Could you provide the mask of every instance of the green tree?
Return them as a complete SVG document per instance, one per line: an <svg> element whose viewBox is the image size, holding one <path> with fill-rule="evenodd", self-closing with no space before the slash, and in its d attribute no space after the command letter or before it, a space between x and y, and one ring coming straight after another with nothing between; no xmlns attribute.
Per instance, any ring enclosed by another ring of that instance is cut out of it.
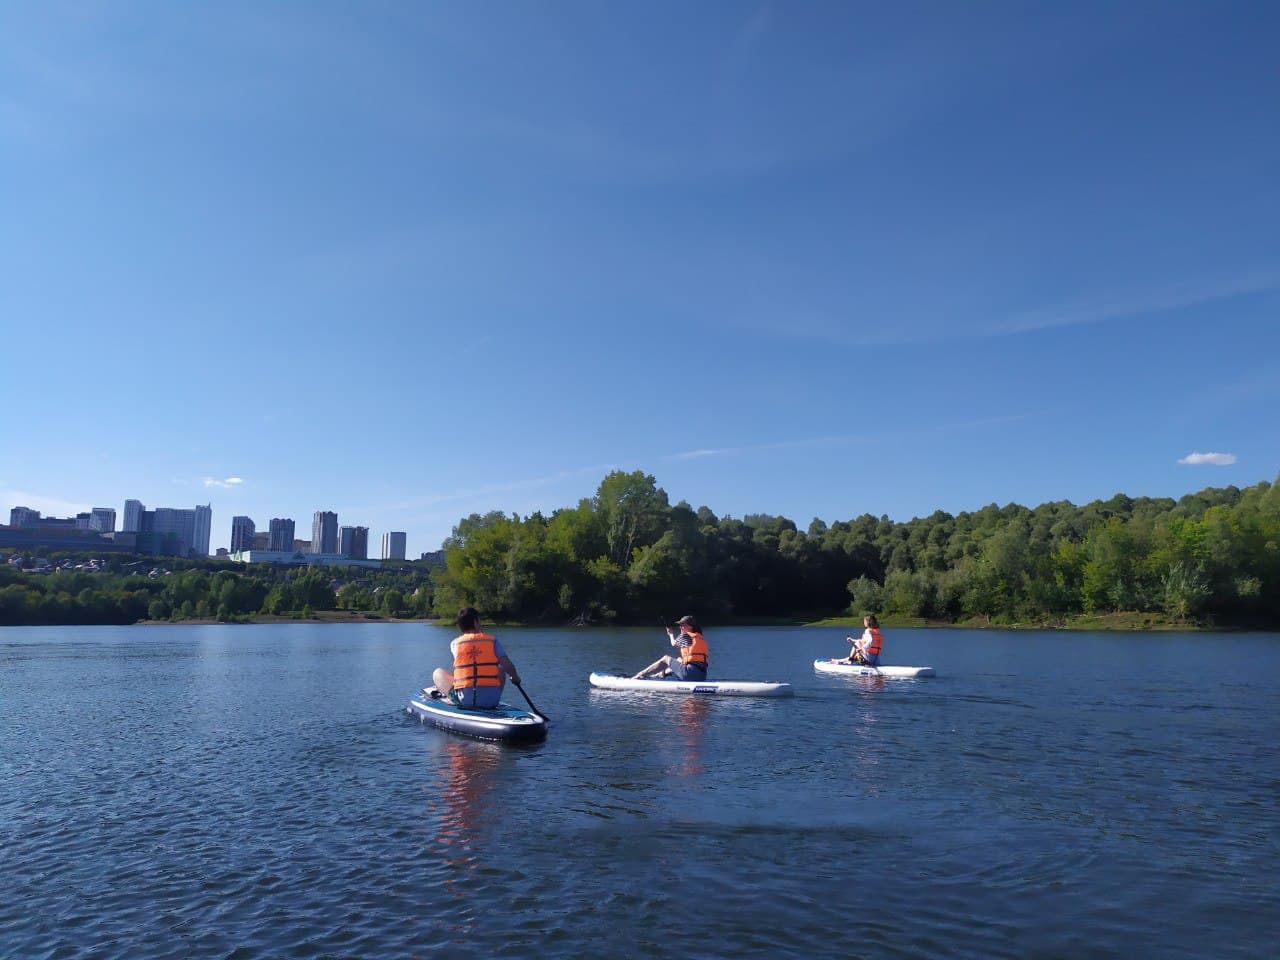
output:
<svg viewBox="0 0 1280 960"><path fill-rule="evenodd" d="M391 616L398 616L404 611L405 605L405 597L399 590L392 588L382 592L380 599L380 608L387 614Z"/></svg>
<svg viewBox="0 0 1280 960"><path fill-rule="evenodd" d="M852 599L848 611L855 616L864 616L868 614L880 614L884 612L884 595L883 590L879 584L864 575L848 583L848 590Z"/></svg>
<svg viewBox="0 0 1280 960"><path fill-rule="evenodd" d="M636 548L654 544L663 531L669 504L666 493L656 486L655 478L640 471L629 473L616 471L607 475L601 484L593 501L594 508L602 519L608 551L608 559L624 571L629 567Z"/></svg>
<svg viewBox="0 0 1280 960"><path fill-rule="evenodd" d="M1163 579L1163 607L1167 614L1180 620L1186 621L1198 614L1210 596L1208 582L1201 568L1189 566L1186 562L1179 561L1173 565Z"/></svg>

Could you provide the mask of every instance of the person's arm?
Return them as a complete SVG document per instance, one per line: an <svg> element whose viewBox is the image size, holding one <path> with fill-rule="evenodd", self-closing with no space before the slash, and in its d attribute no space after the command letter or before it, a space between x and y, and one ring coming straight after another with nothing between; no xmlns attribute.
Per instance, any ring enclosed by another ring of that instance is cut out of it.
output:
<svg viewBox="0 0 1280 960"><path fill-rule="evenodd" d="M499 656L499 663L510 679L517 685L521 683L520 678L513 662L504 653Z"/></svg>

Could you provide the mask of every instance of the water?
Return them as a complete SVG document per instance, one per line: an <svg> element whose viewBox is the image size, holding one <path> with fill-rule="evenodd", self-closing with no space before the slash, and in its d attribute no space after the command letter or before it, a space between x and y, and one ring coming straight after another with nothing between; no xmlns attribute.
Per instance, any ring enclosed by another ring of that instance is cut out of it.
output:
<svg viewBox="0 0 1280 960"><path fill-rule="evenodd" d="M665 650L661 631L500 630L530 693L554 721L546 744L511 748L453 737L405 718L402 706L443 658L452 630L405 624L128 627L0 630L0 958L513 957L1264 957L1280 939L1280 747L1280 635L1145 635L886 630L886 662L934 665L937 679L883 682L814 675L812 658L846 653L842 629L708 629L715 678L791 679L795 699L692 700L592 691L585 680L590 669L638 669Z"/></svg>

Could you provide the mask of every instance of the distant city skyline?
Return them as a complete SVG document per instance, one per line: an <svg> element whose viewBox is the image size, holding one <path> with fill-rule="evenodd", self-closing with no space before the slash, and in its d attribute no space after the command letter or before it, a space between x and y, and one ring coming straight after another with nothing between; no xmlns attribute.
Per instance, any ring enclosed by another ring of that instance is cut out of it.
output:
<svg viewBox="0 0 1280 960"><path fill-rule="evenodd" d="M290 518L271 518L267 531L259 531L252 516L237 514L229 519L229 534L226 546L216 542L212 535L214 513L209 505L186 508L158 507L149 511L143 502L135 498L124 500L122 532L174 533L195 550L211 557L220 548L231 552L255 549L255 540L262 543L256 549L279 551L295 550L298 544L305 544L306 552L336 554L368 560L369 527L362 525L338 525L338 514L333 511L313 511L313 531L321 531L321 546L326 535L333 534L329 550L313 548L314 541L299 541L294 538L295 522ZM115 531L116 509L109 507L96 507L86 510L75 510L62 517L25 503L14 503L8 509L8 523L20 526L35 522L54 522L74 528L110 533ZM383 533L384 551L388 536L397 537L398 556L383 555L382 559L405 559L405 532Z"/></svg>
<svg viewBox="0 0 1280 960"><path fill-rule="evenodd" d="M651 473L670 498L726 515L761 513L832 523L865 514L900 519L1000 505L1167 495L1275 479L1280 471L1280 230L1280 82L1275 67L1280 5L1262 2L1135 4L740 4L277 4L227 0L214 5L8 4L0 37L0 184L8 185L0 225L0 315L10 322L0 397L0 500L65 517L124 502L213 505L212 547L230 547L231 517L293 517L305 539L317 508L372 532L406 531L410 557L437 548L467 515L573 509L613 469ZM138 366L144 345L173 362Z"/></svg>

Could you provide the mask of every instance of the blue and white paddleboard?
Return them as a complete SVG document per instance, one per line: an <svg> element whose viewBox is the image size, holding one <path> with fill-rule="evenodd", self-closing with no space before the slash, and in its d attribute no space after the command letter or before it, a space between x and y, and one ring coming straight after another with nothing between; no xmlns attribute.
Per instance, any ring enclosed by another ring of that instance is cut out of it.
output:
<svg viewBox="0 0 1280 960"><path fill-rule="evenodd" d="M411 699L406 709L407 714L441 729L485 740L511 742L529 742L546 738L548 726L546 718L534 712L516 708L504 703L493 709L462 709L447 699L436 699L434 688L425 688L421 696Z"/></svg>

